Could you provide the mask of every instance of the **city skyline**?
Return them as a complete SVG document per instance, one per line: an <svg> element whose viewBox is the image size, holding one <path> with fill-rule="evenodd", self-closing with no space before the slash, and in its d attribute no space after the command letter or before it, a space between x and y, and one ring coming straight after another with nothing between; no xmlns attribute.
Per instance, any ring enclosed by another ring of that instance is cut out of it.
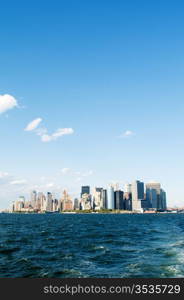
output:
<svg viewBox="0 0 184 300"><path fill-rule="evenodd" d="M130 184L126 184L122 190L118 183L110 184L106 188L102 187L94 187L92 190L90 186L81 186L81 194L72 199L71 195L69 194L67 190L63 190L61 195L58 198L50 192L44 193L40 191L32 191L28 200L23 196L21 196L11 204L10 212L35 212L39 213L48 212L77 211L85 211L118 210L138 212L145 212L147 211L152 212L167 211L167 196L160 183L149 183L145 185L144 182L137 180Z"/></svg>
<svg viewBox="0 0 184 300"><path fill-rule="evenodd" d="M147 1L117 1L115 6L111 1L97 1L89 2L61 1L38 3L33 0L31 3L2 3L2 15L0 21L1 49L0 58L0 133L1 149L0 172L0 209L4 209L20 194L28 196L30 190L52 190L58 192L64 189L71 190L72 195L79 194L79 185L104 186L108 182L120 182L120 186L137 178L145 182L155 181L161 182L167 192L168 206L183 206L183 177L184 161L183 157L184 143L183 136L184 92L183 85L184 51L183 34L184 22L182 14L184 4L174 5L168 2L155 1L151 3Z"/></svg>

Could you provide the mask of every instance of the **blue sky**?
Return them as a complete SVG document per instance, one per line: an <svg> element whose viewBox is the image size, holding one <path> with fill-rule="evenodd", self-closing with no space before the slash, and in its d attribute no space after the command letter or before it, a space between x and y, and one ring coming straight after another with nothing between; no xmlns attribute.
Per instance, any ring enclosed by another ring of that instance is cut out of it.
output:
<svg viewBox="0 0 184 300"><path fill-rule="evenodd" d="M0 207L4 208L21 194L28 195L31 189L55 191L57 195L66 187L73 196L79 193L81 184L105 186L112 181L120 181L120 186L129 181L139 179L147 182L152 180L161 182L167 193L170 205L183 205L184 131L183 117L184 113L184 39L184 1L117 1L86 1L56 0L52 1L7 1L1 4L0 33L0 101L4 101L6 94L13 96L18 106L0 113L0 139L1 143L0 168ZM74 131L54 139L50 138L52 134L65 127ZM32 121L39 118L43 119L35 130L25 131L26 126ZM42 141L39 128L49 137L49 142Z"/></svg>

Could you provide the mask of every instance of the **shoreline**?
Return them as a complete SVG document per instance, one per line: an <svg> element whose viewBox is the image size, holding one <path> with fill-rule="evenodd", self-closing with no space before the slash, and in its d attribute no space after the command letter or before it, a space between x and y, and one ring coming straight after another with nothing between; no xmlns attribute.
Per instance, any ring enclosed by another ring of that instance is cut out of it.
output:
<svg viewBox="0 0 184 300"><path fill-rule="evenodd" d="M81 212L83 211L77 212L5 212L1 211L0 214L16 214L23 215L27 214L32 215L60 215L64 214L67 215L71 214L80 215L85 214L89 215L104 214L113 214L120 215L118 214L125 215L133 215L137 214L146 215L144 214L148 215L166 214L183 214L184 212L184 211L171 211L155 212L149 211L151 212L142 212L124 211L114 212L116 211L110 212L105 212L101 211L97 212Z"/></svg>

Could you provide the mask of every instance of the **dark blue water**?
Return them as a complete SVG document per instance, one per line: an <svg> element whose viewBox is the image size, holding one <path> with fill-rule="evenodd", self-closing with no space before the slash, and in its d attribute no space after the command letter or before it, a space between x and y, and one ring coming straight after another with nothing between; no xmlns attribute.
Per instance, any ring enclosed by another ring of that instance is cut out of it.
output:
<svg viewBox="0 0 184 300"><path fill-rule="evenodd" d="M57 278L72 277L157 277L184 277L184 215L171 214L153 215L140 214L136 215L94 214L81 214L74 215L70 214L46 215L38 215L0 214L0 277L53 277Z"/></svg>

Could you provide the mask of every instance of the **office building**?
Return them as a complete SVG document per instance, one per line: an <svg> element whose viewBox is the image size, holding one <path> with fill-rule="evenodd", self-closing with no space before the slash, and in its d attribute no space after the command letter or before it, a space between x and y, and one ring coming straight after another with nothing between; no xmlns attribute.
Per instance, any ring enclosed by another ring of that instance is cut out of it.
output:
<svg viewBox="0 0 184 300"><path fill-rule="evenodd" d="M146 198L148 206L148 208L156 210L157 208L157 193L156 189L152 188L150 188L146 186Z"/></svg>
<svg viewBox="0 0 184 300"><path fill-rule="evenodd" d="M78 198L75 198L74 201L74 210L79 210L80 208L80 203Z"/></svg>
<svg viewBox="0 0 184 300"><path fill-rule="evenodd" d="M73 210L73 203L69 195L65 189L63 192L63 194L61 200L61 206L63 211L68 211Z"/></svg>
<svg viewBox="0 0 184 300"><path fill-rule="evenodd" d="M139 181L134 181L132 184L132 210L135 211L142 211L142 201L144 201L144 183Z"/></svg>
<svg viewBox="0 0 184 300"><path fill-rule="evenodd" d="M30 203L33 209L36 207L37 196L37 192L35 190L31 192L31 199Z"/></svg>
<svg viewBox="0 0 184 300"><path fill-rule="evenodd" d="M98 210L103 209L103 188L99 187L96 187L93 192L93 209Z"/></svg>
<svg viewBox="0 0 184 300"><path fill-rule="evenodd" d="M91 196L92 195L87 194L83 194L81 200L81 204L80 202L81 206L81 209L84 210L90 210L92 209Z"/></svg>
<svg viewBox="0 0 184 300"><path fill-rule="evenodd" d="M125 210L125 203L124 196L124 192L120 190L116 191L114 193L114 199L115 203L114 208L118 210Z"/></svg>
<svg viewBox="0 0 184 300"><path fill-rule="evenodd" d="M155 208L158 210L166 210L167 208L166 198L166 194L164 190L162 189L161 188L161 184L159 183L154 182L146 184L146 191L154 191L151 193L154 193L154 200L155 198L155 191L157 196L156 205L155 203L155 199L154 202L154 206L153 208L157 207ZM147 197L149 196L149 192L147 192Z"/></svg>
<svg viewBox="0 0 184 300"><path fill-rule="evenodd" d="M104 188L102 192L102 196L103 208L106 209L107 209L107 190L105 189Z"/></svg>
<svg viewBox="0 0 184 300"><path fill-rule="evenodd" d="M162 189L161 188L160 195L160 209L164 211L167 210L167 205L166 196L166 192Z"/></svg>
<svg viewBox="0 0 184 300"><path fill-rule="evenodd" d="M114 187L111 185L110 184L107 190L107 209L113 209L115 208L114 193Z"/></svg>
<svg viewBox="0 0 184 300"><path fill-rule="evenodd" d="M90 192L90 186L82 186L81 189L81 199L83 194L88 194L89 196Z"/></svg>

